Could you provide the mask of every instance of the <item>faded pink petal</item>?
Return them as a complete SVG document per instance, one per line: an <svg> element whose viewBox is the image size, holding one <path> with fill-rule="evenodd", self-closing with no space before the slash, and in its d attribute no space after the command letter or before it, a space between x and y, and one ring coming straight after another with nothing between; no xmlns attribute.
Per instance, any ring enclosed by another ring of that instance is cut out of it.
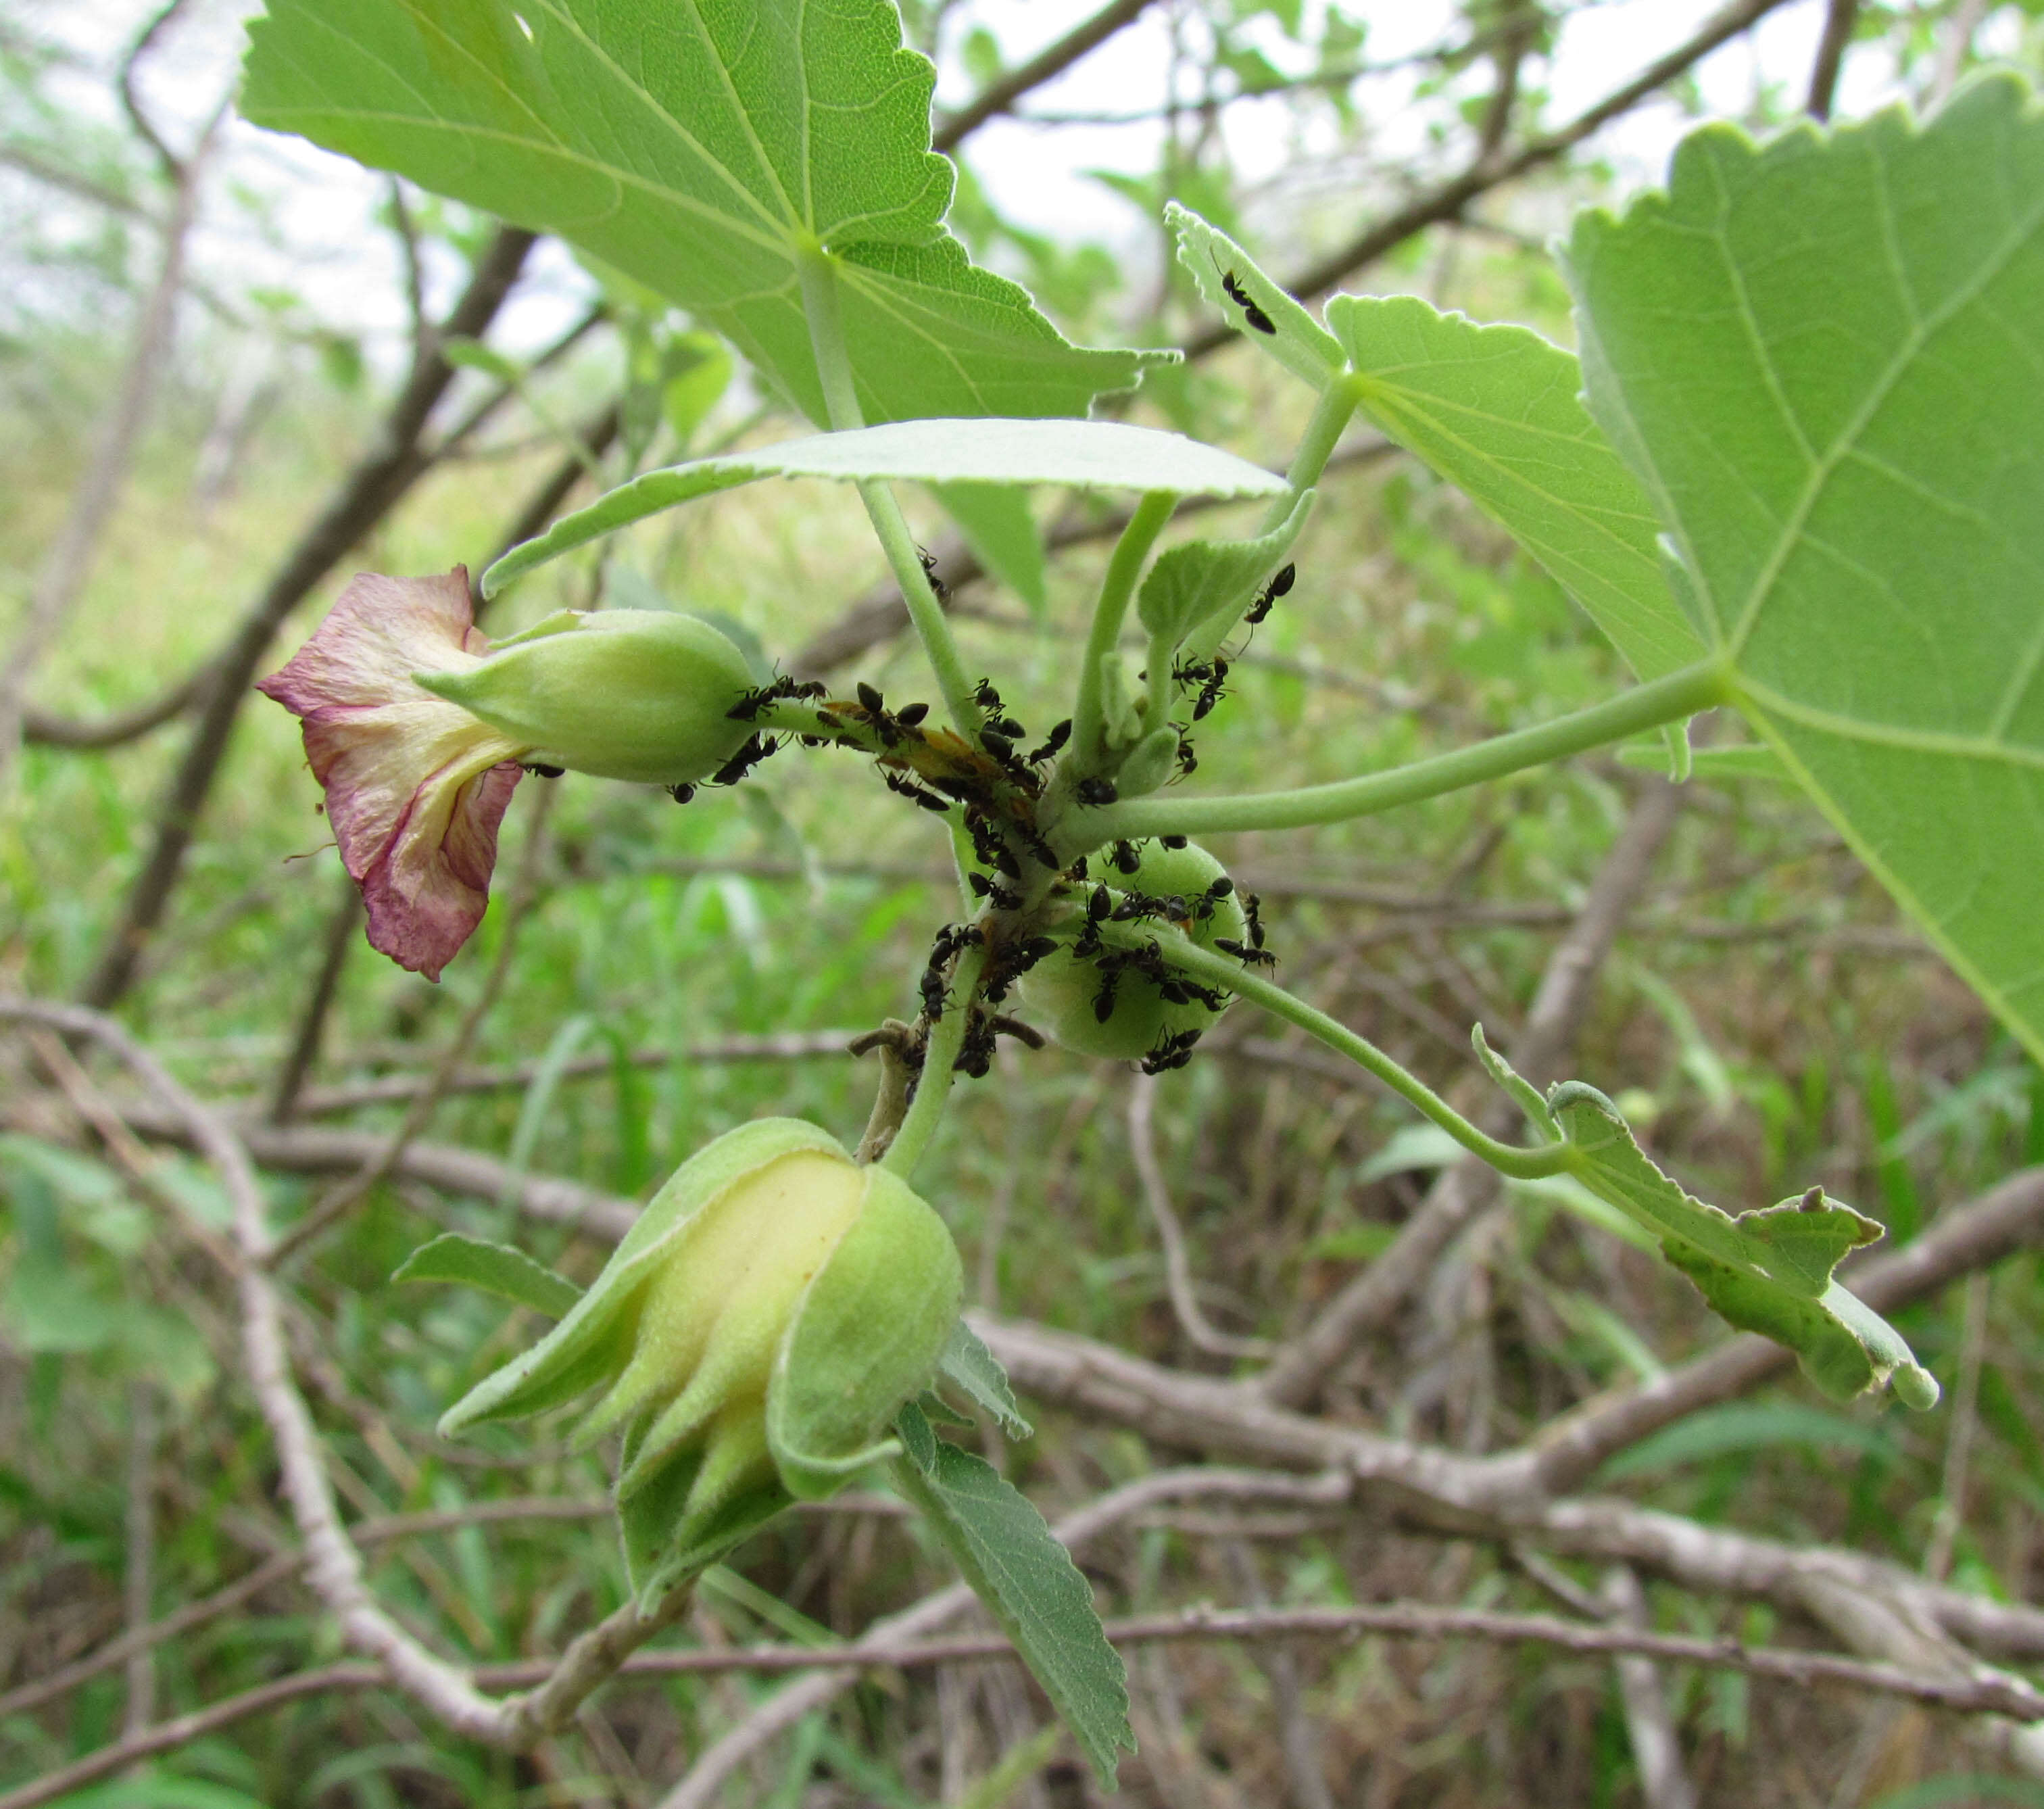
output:
<svg viewBox="0 0 2044 1809"><path fill-rule="evenodd" d="M287 664L256 687L302 718L307 762L326 793L328 812L346 870L363 889L371 944L405 967L435 980L483 916L501 820L522 774L516 759L527 749L413 682L412 674L472 668L490 643L474 626L466 570L459 567L448 574L416 578L359 574L348 586L316 633Z"/></svg>

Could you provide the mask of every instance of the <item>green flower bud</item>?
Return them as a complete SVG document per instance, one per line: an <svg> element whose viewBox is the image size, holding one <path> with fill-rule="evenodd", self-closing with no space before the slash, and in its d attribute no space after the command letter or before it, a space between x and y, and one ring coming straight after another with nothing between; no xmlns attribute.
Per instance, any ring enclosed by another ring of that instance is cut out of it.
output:
<svg viewBox="0 0 2044 1809"><path fill-rule="evenodd" d="M961 1306L962 1269L954 1241L937 1215L889 1170L856 1164L828 1134L800 1120L764 1119L726 1133L682 1166L651 1201L589 1291L541 1342L480 1383L441 1419L442 1435L560 1405L599 1385L606 1391L574 1433L583 1445L620 1428L624 1436L616 1495L634 1588L650 1596L700 1568L796 1500L820 1500L897 1448L886 1432L902 1404L927 1386Z"/></svg>
<svg viewBox="0 0 2044 1809"><path fill-rule="evenodd" d="M1022 984L1030 1005L1049 1020L1052 1034L1061 1044L1078 1054L1111 1060L1139 1060L1170 1036L1209 1027L1220 1014L1198 1000L1177 1004L1162 998L1155 981L1132 971L1121 971L1112 989L1112 1008L1104 1022L1096 1010L1106 981L1099 967L1062 947L1032 968ZM1221 864L1197 843L1174 850L1151 841L1142 845L1138 872L1125 878L1109 870L1105 876L1116 886L1155 897L1180 897L1191 904L1225 874ZM1238 898L1233 893L1214 901L1211 916L1190 922L1191 939L1209 948L1216 937L1241 942L1247 934L1247 922Z"/></svg>
<svg viewBox="0 0 2044 1809"><path fill-rule="evenodd" d="M729 759L753 731L727 713L751 687L751 675L739 648L711 625L691 616L657 611L620 609L587 613L563 611L521 636L498 643L487 656L463 669L413 674L418 685L456 704L525 748L527 763L567 767L597 776L670 785L701 782Z"/></svg>

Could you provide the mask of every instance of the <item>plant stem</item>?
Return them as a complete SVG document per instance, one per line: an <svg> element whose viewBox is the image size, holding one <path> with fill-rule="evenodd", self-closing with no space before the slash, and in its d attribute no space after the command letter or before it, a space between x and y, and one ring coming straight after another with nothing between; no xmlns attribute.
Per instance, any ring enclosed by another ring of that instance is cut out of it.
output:
<svg viewBox="0 0 2044 1809"><path fill-rule="evenodd" d="M1231 990L1318 1039L1366 1070L1467 1149L1504 1175L1520 1180L1554 1176L1569 1169L1573 1160L1570 1146L1557 1143L1531 1149L1504 1143L1485 1133L1375 1045L1280 987L1222 954L1204 949L1174 929L1111 924L1100 927L1103 940L1126 948L1155 942L1171 966L1206 984Z"/></svg>
<svg viewBox="0 0 2044 1809"><path fill-rule="evenodd" d="M1155 490L1143 494L1124 528L1111 559L1095 609L1079 674L1074 716L1073 748L1074 759L1084 768L1105 756L1100 673L1102 659L1117 651L1128 604L1146 557L1176 505L1174 494Z"/></svg>
<svg viewBox="0 0 2044 1809"><path fill-rule="evenodd" d="M1587 709L1402 767L1327 784L1274 793L1186 799L1146 798L1092 810L1082 820L1089 841L1242 830L1297 828L1350 820L1430 798L1588 751L1732 701L1730 674L1713 660L1653 681Z"/></svg>
<svg viewBox="0 0 2044 1809"><path fill-rule="evenodd" d="M942 1119L955 1077L953 1064L960 1053L987 956L984 947L969 947L958 961L954 974L951 1007L931 1026L920 1081L908 1110L880 1165L909 1181Z"/></svg>
<svg viewBox="0 0 2044 1809"><path fill-rule="evenodd" d="M975 740L981 718L961 655L919 557L916 541L890 487L880 480L867 480L856 487L901 591L913 626L936 677L952 724L970 740ZM797 259L803 305L832 431L851 431L864 425L840 314L836 276L830 259L820 246L805 250Z"/></svg>

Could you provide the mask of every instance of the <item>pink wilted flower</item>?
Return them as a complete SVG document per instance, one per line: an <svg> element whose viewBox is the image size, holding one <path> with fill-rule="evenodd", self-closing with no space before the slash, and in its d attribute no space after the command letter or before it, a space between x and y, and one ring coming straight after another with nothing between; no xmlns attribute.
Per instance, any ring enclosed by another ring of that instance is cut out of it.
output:
<svg viewBox="0 0 2044 1809"><path fill-rule="evenodd" d="M321 785L344 866L362 889L373 947L433 980L482 918L500 822L524 765L536 771L567 770L683 789L722 770L752 734L751 680L743 652L710 624L676 612L627 609L559 613L494 646L474 627L467 574L459 566L445 575L415 578L359 574L308 643L259 689L302 718L307 759Z"/></svg>
<svg viewBox="0 0 2044 1809"><path fill-rule="evenodd" d="M371 946L432 981L476 928L485 912L500 822L521 776L520 743L416 682L414 674L465 670L480 666L490 643L474 627L466 568L415 578L358 574L299 653L256 688L302 718L307 762L326 793L327 809L346 870L362 889Z"/></svg>

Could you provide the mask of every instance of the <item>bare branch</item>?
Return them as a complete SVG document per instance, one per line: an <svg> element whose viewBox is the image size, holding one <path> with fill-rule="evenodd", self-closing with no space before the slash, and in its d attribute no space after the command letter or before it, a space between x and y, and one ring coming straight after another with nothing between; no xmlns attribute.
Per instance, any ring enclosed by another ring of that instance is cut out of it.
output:
<svg viewBox="0 0 2044 1809"><path fill-rule="evenodd" d="M1820 123L1829 119L1845 52L1850 45L1860 6L1860 0L1828 0L1825 21L1812 64L1804 110Z"/></svg>
<svg viewBox="0 0 2044 1809"><path fill-rule="evenodd" d="M125 54L119 71L117 86L121 103L134 129L155 153L167 179L174 185L182 185L188 179L184 160L171 150L154 127L141 106L134 86L137 69L159 36L183 10L187 0L168 0L147 21Z"/></svg>
<svg viewBox="0 0 2044 1809"><path fill-rule="evenodd" d="M1052 80L1139 17L1151 0L1112 0L1110 3L1030 60L989 86L956 113L942 119L933 133L932 148L947 154L988 121L1010 111L1021 98Z"/></svg>
<svg viewBox="0 0 2044 1809"><path fill-rule="evenodd" d="M1264 1357L1271 1349L1266 1339L1228 1335L1211 1324L1199 1304L1183 1233L1155 1149L1153 1112L1156 1077L1139 1073L1132 1081L1127 1111L1132 1151L1162 1248L1168 1294L1175 1319L1190 1343L1208 1354L1228 1357Z"/></svg>

